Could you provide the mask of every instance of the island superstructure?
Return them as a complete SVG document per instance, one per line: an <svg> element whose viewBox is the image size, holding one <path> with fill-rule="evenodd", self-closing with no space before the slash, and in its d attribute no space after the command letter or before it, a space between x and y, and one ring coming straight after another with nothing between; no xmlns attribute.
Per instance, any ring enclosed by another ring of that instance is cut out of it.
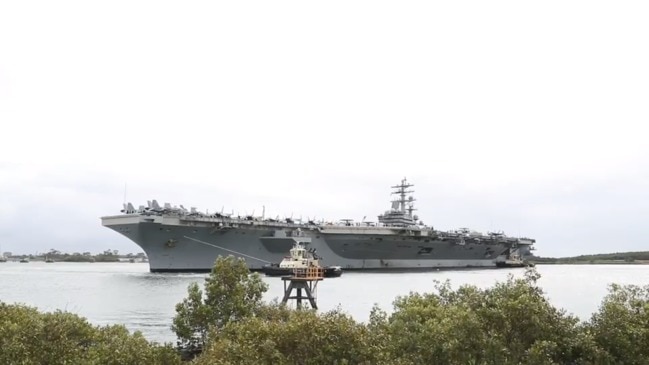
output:
<svg viewBox="0 0 649 365"><path fill-rule="evenodd" d="M479 233L465 228L449 231L440 231L424 224L414 213L413 185L404 178L399 185L392 186L394 199L389 210L378 216L378 222L355 222L346 218L337 222L307 221L249 216L240 217L221 213L208 214L200 212L195 208L173 207L168 202L161 207L155 199L137 209L130 203L125 204L121 214L101 217L102 225L114 230L130 239L142 248L148 257L151 272L203 272L211 270L218 255L232 255L244 258L250 270L261 270L265 264L280 262L298 239L316 252L327 264L340 266L346 270L390 270L505 266L518 263L531 253L535 240L528 238L510 237L501 232Z"/></svg>

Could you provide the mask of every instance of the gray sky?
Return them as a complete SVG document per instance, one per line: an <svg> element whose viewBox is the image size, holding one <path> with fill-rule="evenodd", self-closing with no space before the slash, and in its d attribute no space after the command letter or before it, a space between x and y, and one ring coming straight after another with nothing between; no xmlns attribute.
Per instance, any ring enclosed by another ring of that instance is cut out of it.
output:
<svg viewBox="0 0 649 365"><path fill-rule="evenodd" d="M649 250L649 169L646 125L649 118L649 4L645 1L405 1L279 1L110 1L23 1L0 2L0 249L22 254L50 250L140 252L135 244L101 225L99 217L118 213L125 196L137 206L151 199L200 208L260 214L265 204L267 214L299 217L372 219L389 207L390 187L405 176L415 185L418 213L424 222L442 230L469 227L482 231L494 230L536 238L537 255L558 256L620 251Z"/></svg>

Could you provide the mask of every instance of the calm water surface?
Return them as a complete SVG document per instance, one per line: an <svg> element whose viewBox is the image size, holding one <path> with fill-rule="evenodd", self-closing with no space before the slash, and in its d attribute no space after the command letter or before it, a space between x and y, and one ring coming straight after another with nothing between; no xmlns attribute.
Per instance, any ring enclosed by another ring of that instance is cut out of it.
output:
<svg viewBox="0 0 649 365"><path fill-rule="evenodd" d="M148 263L50 263L36 262L26 263L8 262L0 264L0 301L8 303L22 303L37 307L43 311L65 310L86 317L91 323L99 325L123 324L131 330L140 330L148 339L160 342L173 342L176 338L170 329L171 321L175 313L174 306L186 296L187 286L194 281L202 284L207 274L154 274L148 272ZM441 271L411 273L344 273L341 278L327 279L318 285L318 304L321 310L329 310L338 307L360 321L368 320L370 310L375 303L389 312L395 297L412 291L423 292L431 291L435 280L450 280L453 287L465 284L472 284L483 288L505 280L509 274L519 277L523 275L525 269L484 269L480 270ZM543 265L536 268L541 275L540 284L553 304L585 320L597 309L610 283L649 285L649 265ZM269 301L283 296L283 283L280 278L264 278L270 287L264 298Z"/></svg>

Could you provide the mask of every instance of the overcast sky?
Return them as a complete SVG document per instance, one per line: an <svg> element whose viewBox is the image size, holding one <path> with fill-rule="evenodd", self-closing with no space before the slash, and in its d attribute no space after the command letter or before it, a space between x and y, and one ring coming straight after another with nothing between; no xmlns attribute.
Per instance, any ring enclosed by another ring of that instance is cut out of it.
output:
<svg viewBox="0 0 649 365"><path fill-rule="evenodd" d="M268 216L373 219L389 207L390 187L406 176L415 186L419 218L440 230L463 227L535 238L538 256L559 256L649 249L649 148L646 125L649 119L649 6L646 1L189 1L20 1L0 1L0 250L31 254L48 250L141 252L137 245L101 225L100 216L118 214L125 197L137 207L152 199L204 210L260 214L264 205Z"/></svg>

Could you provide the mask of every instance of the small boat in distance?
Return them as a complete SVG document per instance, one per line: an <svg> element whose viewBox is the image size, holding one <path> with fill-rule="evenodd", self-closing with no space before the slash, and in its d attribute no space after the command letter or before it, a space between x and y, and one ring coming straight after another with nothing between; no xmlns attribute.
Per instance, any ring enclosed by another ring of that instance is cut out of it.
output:
<svg viewBox="0 0 649 365"><path fill-rule="evenodd" d="M45 262L48 263L54 263L54 260L52 258L48 257L46 257Z"/></svg>
<svg viewBox="0 0 649 365"><path fill-rule="evenodd" d="M263 266L262 271L266 276L284 276L293 275L295 270L304 269L311 267L321 267L320 263L320 259L315 253L315 249L308 250L298 241L296 241L290 251L290 256L285 257L279 264L274 263ZM342 274L342 268L339 266L329 266L323 267L324 277L332 278L335 277L340 277Z"/></svg>
<svg viewBox="0 0 649 365"><path fill-rule="evenodd" d="M18 262L23 263L28 263L30 262L29 258L25 257L19 260L21 261Z"/></svg>

